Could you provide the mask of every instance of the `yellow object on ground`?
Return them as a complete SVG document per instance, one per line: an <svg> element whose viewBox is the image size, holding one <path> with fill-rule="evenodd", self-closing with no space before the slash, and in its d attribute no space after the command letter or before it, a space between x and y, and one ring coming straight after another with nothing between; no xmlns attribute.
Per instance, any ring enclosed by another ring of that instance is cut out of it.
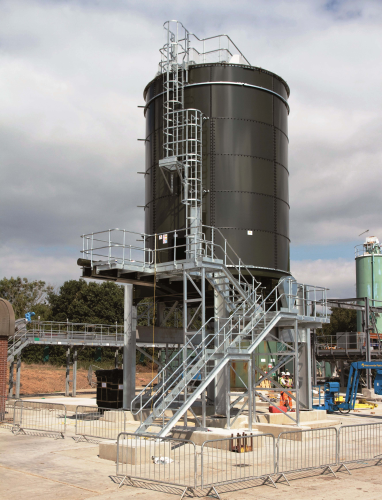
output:
<svg viewBox="0 0 382 500"><path fill-rule="evenodd" d="M374 403L368 402L364 399L359 399L359 402L355 404L355 409L373 409L377 407L378 407L378 405ZM345 402L345 398L343 396L339 396L335 401L337 403L341 403Z"/></svg>

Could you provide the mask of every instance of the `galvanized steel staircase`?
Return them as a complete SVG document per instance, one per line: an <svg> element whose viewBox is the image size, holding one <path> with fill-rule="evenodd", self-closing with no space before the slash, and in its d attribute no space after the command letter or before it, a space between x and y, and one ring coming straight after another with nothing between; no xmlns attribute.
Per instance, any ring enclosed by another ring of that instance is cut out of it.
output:
<svg viewBox="0 0 382 500"><path fill-rule="evenodd" d="M27 335L27 328L26 330L27 320L24 318L22 318L15 321L15 333L12 338L11 342L8 346L7 361L12 362L17 355L30 343L29 338Z"/></svg>
<svg viewBox="0 0 382 500"><path fill-rule="evenodd" d="M264 299L254 290L248 290L240 289L242 293L238 293L238 280L230 278L228 269L222 268L221 272L208 275L208 280L214 287L216 291L225 297L227 306L231 311L230 317L224 319L220 318L211 318L186 344L179 352L177 356L179 365L177 369L166 378L170 363L163 368L148 386L133 400L131 409L134 414L141 414L141 424L135 433L144 435L158 418L163 418L166 411L171 408L174 412L173 416L161 428L157 436L165 436L231 359L237 359L238 355L250 355L273 327L277 325L282 313L275 310L275 302L269 302L277 287ZM200 384L190 392L189 386L196 376ZM150 415L143 421L143 412L150 410ZM204 338L200 343L200 337L205 332ZM154 387L155 382L161 382ZM245 347L241 344L245 340Z"/></svg>

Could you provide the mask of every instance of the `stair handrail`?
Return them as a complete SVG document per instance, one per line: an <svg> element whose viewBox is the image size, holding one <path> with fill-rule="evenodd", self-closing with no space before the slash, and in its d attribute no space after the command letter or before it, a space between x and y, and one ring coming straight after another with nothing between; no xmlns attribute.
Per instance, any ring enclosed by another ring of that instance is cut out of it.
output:
<svg viewBox="0 0 382 500"><path fill-rule="evenodd" d="M202 229L205 228L211 230L211 241L204 239L203 241L206 245L210 244L211 246L211 253L213 253L214 257L217 258L214 251L212 249L219 248L222 250L224 257L224 265L228 270L228 265L232 266L238 272L239 278L239 285L241 285L241 277L243 278L246 284L255 288L255 282L257 285L256 289L262 284L257 281L251 270L247 266L238 255L232 246L224 236L222 232L217 228L212 226L202 225ZM222 238L224 242L224 248L220 245L215 242L215 233L218 233ZM247 281L242 273L242 269L246 270L252 279L252 285ZM238 262L237 264L232 260L227 251L227 246L235 256ZM205 234L203 231L202 233L205 239ZM227 258L229 263L227 265Z"/></svg>
<svg viewBox="0 0 382 500"><path fill-rule="evenodd" d="M196 337L201 335L201 332L206 330L208 323L217 319L215 317L211 317L200 328L188 341L182 349L186 348L188 351L190 344L197 350L203 342L195 346L193 341ZM255 299L261 297L256 295L256 290L253 290L244 302L240 303L236 308L231 314L233 316L237 316L240 309L243 309L243 314L247 315L249 310L245 310L245 306L247 302L250 302L254 295ZM182 351L181 349L162 369L152 380L150 384L155 380L161 378L162 374L166 374L166 371L172 370L171 365L175 359L179 356ZM147 385L136 397L132 402L132 406L136 398L137 400L139 396L142 396L141 399L146 395L152 393L152 385ZM188 354L186 360L193 357L192 356L194 352L194 351ZM178 367L172 371L172 376L178 368ZM162 389L163 381L159 387ZM184 363L183 357L180 364ZM157 387L155 392L159 392ZM225 318L217 318L221 320Z"/></svg>
<svg viewBox="0 0 382 500"><path fill-rule="evenodd" d="M157 379L158 379L168 371L171 365L177 357L181 358L180 366L184 366L184 362L193 357L194 352L203 345L203 341L196 345L192 342L200 335L202 331L206 331L208 323L213 322L217 319L211 316L187 342L181 349L176 356L175 356L163 367L146 387L132 400L131 405L131 410L134 415L139 413L139 409L136 413L134 413L133 409L135 401L139 399L148 392L152 392L152 383ZM239 304L235 311L232 312L232 316L237 315L237 311L245 305L245 303L250 301L255 291L252 291L251 295L243 302ZM187 354L188 349L192 347L193 348L191 353ZM183 354L185 350L187 357L183 360ZM220 330L212 335L217 336L221 331ZM171 374L170 378L174 375L179 367ZM155 394L151 395L154 396L159 391L157 390ZM147 401L145 404L142 408L146 407ZM218 318L218 320L222 320L224 318ZM247 312L244 314L248 314L248 310ZM224 325L221 329L225 327ZM151 397L149 401L151 401Z"/></svg>
<svg viewBox="0 0 382 500"><path fill-rule="evenodd" d="M231 334L235 334L236 338L247 334L247 332L243 333L246 330L249 323L244 327L242 332L236 333L234 330L244 318L238 318L234 324L232 322L234 315L233 313L229 318L221 318L213 317L208 320L198 331L183 347L179 352L153 379L131 402L131 412L135 415L141 412L152 401L154 406L156 402L155 397L162 392L160 399L164 399L164 388L166 384L168 388L180 379L190 366L195 363L193 354L197 352L202 353L206 348L206 338L196 346L192 345L192 340L212 321L217 321L226 320L222 327L217 332L208 335L208 344L221 336L221 331L227 328L227 323L231 323L229 331L224 333L223 340L218 344L205 362L206 363L215 355L227 340ZM253 303L251 308L255 307L251 320L259 310L263 310L263 314L258 318L255 324L251 324L252 331L257 325L266 315L269 311L283 296L288 294L284 293L277 296L279 282L267 296L263 299L261 303ZM170 364L178 355L181 360L178 367L160 387L153 393L151 384L164 373ZM268 299L276 291L276 300L267 308L263 307ZM142 406L142 396L151 389L152 395ZM141 403L140 406L136 412L134 412L134 404L138 399ZM190 345L193 346L192 352L187 354ZM186 358L182 359L185 351ZM292 279L287 277L283 279ZM177 375L178 370L181 372ZM175 380L172 379L176 376Z"/></svg>

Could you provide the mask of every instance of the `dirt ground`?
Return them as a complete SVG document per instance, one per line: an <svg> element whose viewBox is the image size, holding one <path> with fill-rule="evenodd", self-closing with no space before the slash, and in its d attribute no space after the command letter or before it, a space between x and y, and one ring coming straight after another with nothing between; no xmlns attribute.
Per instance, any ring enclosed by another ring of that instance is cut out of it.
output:
<svg viewBox="0 0 382 500"><path fill-rule="evenodd" d="M65 384L66 368L47 364L29 364L21 363L20 395L42 394L45 393L64 392L65 388ZM138 365L136 375L136 386L141 387L147 385L152 379L152 372L151 367ZM77 371L77 391L92 389L87 378L89 371L80 367ZM14 372L14 382L16 379L16 372ZM72 369L69 377L72 378ZM154 376L157 373L155 369ZM95 380L94 374L92 379ZM72 384L69 385L71 389Z"/></svg>

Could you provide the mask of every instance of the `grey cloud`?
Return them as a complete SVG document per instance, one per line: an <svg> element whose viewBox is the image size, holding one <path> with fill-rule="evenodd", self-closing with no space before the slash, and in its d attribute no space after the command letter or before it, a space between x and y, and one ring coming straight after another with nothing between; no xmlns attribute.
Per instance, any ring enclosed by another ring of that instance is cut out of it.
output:
<svg viewBox="0 0 382 500"><path fill-rule="evenodd" d="M290 145L291 227L293 244L347 242L351 233L372 225L382 235L378 212L381 201L380 162L382 147L380 143L381 22L382 6L381 2L351 0L329 4L325 1L279 0L272 2L241 0L234 3L215 0L176 5L172 2L11 0L0 2L0 161L2 177L0 203L2 254L9 256L10 249L24 261L24 249L29 248L35 272L42 268L41 252L62 248L52 256L50 275L62 279L63 267L55 276L53 261L64 262L65 249L80 247L79 234L112 227L143 230L143 210L135 207L143 204L143 178L134 172L144 169L144 146L135 140L144 136L144 117L136 106L142 104L142 89L156 74L160 46L164 43L163 21L178 17L190 30L203 37L227 32L252 63L280 74L291 85ZM315 266L308 266L306 273L313 272Z"/></svg>

